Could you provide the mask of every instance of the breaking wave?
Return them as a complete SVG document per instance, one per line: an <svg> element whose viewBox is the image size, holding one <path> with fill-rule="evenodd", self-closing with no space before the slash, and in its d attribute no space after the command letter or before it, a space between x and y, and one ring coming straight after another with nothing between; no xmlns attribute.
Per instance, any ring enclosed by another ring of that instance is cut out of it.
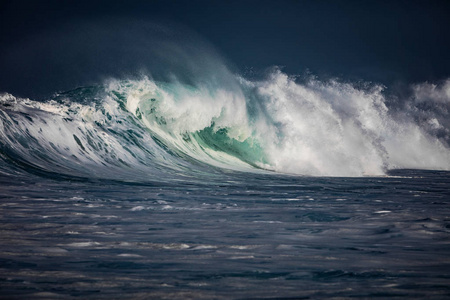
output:
<svg viewBox="0 0 450 300"><path fill-rule="evenodd" d="M3 93L0 97L0 151L4 164L35 171L86 177L138 180L152 180L164 178L182 178L199 174L213 174L227 169L250 172L272 172L319 176L349 176L382 175L389 169L410 168L450 170L449 128L450 79L438 85L426 83L413 86L411 95L407 100L386 96L383 86L370 84L360 86L335 80L322 81L313 77L298 79L275 69L263 80L249 80L235 74L224 87L217 81L189 84L175 80L158 81L145 76L134 80L110 80L101 85L81 88L58 94L46 101L34 101Z"/></svg>

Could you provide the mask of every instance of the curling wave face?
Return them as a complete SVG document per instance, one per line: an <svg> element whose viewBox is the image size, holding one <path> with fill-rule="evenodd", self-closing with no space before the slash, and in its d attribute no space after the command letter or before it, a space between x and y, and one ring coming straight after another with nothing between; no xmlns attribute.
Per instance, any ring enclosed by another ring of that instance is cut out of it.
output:
<svg viewBox="0 0 450 300"><path fill-rule="evenodd" d="M351 84L334 81L323 82L311 77L302 83L276 69L265 80L251 81L238 76L234 78L235 84L225 86L209 83L191 85L176 81L156 81L145 77L139 80L111 80L103 85L83 88L55 95L51 100L42 102L19 98L6 94L0 95L0 134L1 156L4 162L0 170L11 173L11 166L41 173L126 180L178 180L203 174L216 174L225 169L252 172L274 172L321 176L348 176L381 175L391 168L450 169L448 109L450 105L450 81L437 85L424 84L414 86L414 96L402 102L402 109L393 109L383 93L383 87L375 85L358 88Z"/></svg>

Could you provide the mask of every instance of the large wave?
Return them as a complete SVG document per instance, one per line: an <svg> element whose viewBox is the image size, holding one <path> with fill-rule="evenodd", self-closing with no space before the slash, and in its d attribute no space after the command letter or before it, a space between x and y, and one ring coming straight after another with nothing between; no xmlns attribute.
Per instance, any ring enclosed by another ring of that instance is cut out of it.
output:
<svg viewBox="0 0 450 300"><path fill-rule="evenodd" d="M138 180L153 180L159 178L183 178L200 173L212 174L223 168L251 172L274 172L320 176L349 176L382 175L392 168L450 169L449 126L448 109L450 105L450 80L437 85L426 83L412 86L412 95L405 100L387 96L382 86L370 84L357 86L336 80L321 81L314 77L298 79L275 69L264 79L251 81L235 74L223 87L218 80L190 84L176 79L159 81L144 76L134 80L108 80L105 84L81 88L57 94L48 101L35 101L6 94L0 96L0 131L1 155L4 161L24 169L76 176Z"/></svg>

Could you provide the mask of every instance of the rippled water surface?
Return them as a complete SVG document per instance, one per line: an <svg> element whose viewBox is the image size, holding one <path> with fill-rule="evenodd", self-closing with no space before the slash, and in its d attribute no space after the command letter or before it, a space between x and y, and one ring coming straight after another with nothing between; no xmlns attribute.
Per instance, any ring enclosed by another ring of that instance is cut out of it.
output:
<svg viewBox="0 0 450 300"><path fill-rule="evenodd" d="M145 299L150 298L184 299L319 298L426 298L445 299L450 297L450 172L402 170L393 172L387 177L340 178L308 177L232 173L219 180L201 183L143 184L108 181L58 180L24 174L0 176L0 299L107 298Z"/></svg>

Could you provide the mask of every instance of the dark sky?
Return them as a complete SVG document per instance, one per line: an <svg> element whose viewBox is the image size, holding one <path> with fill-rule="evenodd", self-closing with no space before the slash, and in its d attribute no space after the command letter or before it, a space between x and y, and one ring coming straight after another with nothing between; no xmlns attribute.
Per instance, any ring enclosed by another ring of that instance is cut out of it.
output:
<svg viewBox="0 0 450 300"><path fill-rule="evenodd" d="M194 32L211 45L240 72L247 72L252 69L259 72L273 66L281 66L288 74L302 74L307 70L322 77L335 76L352 80L360 79L378 82L388 85L398 82L412 82L435 81L450 77L450 1L227 1L136 1L132 0L122 1L40 1L0 0L0 90L25 95L40 95L53 89L66 88L68 82L60 79L70 76L61 69L76 68L75 59L77 53L99 52L97 48L86 50L90 46L83 46L83 50L78 49L76 38L69 42L73 30L65 31L77 24L108 20L104 24L112 24L116 20L141 20L178 26ZM92 40L97 40L89 30L83 29ZM88 62L92 64L90 58L83 57ZM54 46L66 42L66 46ZM108 25L113 30L121 30Z"/></svg>

